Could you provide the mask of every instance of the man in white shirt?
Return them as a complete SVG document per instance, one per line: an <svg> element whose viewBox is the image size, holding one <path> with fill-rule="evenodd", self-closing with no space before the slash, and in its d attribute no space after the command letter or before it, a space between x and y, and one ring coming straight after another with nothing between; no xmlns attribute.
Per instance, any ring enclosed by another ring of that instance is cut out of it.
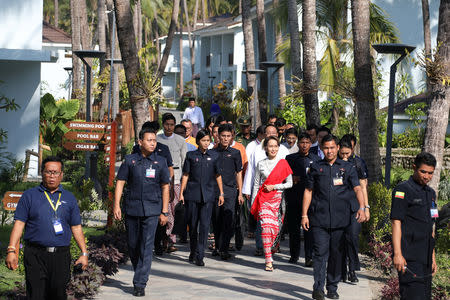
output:
<svg viewBox="0 0 450 300"><path fill-rule="evenodd" d="M187 147L184 138L174 133L176 118L170 113L165 113L162 117L163 133L157 135L157 141L162 144L168 146L173 162L174 176L171 182L171 195L169 205L167 228L162 228L158 227L155 239L155 254L162 255L162 251L172 252L177 250L174 245L176 241L176 237L172 233L174 223L175 207L179 200L180 183L182 174L182 169L187 151ZM164 244L161 246L161 241ZM164 245L167 243L167 247Z"/></svg>
<svg viewBox="0 0 450 300"><path fill-rule="evenodd" d="M246 152L248 159L250 156L254 151L256 147L260 144L261 144L265 137L265 127L264 125L260 125L257 129L256 132L257 138L251 142L246 146Z"/></svg>
<svg viewBox="0 0 450 300"><path fill-rule="evenodd" d="M189 105L185 110L184 114L183 115L183 119L187 119L191 120L193 126L192 129L192 135L195 137L199 129L203 128L204 126L204 119L202 110L200 107L196 106L196 103L195 98L189 98Z"/></svg>

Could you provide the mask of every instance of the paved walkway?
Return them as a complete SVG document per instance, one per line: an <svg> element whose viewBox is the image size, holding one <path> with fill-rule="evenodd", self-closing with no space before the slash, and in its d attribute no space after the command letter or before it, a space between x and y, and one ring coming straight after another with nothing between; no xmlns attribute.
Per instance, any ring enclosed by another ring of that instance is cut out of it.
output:
<svg viewBox="0 0 450 300"><path fill-rule="evenodd" d="M254 240L246 240L242 250L233 252L234 258L226 262L212 256L208 250L205 259L205 267L200 267L188 263L188 244L178 245L179 251L159 257L153 259L152 270L144 299L159 299L164 300L177 299L203 299L207 300L224 299L311 299L313 281L312 268L303 267L304 259L300 258L300 263L296 265L289 264L288 240L282 242L282 253L276 254L274 258L275 271L271 272L264 271L264 258L253 256ZM110 300L121 299L132 299L132 281L133 271L129 261L126 265L121 266L120 271L113 277L108 278L102 287L97 298ZM370 280L375 280L368 271L363 269L358 275L360 281L357 285L341 283L337 289L341 300L370 300L376 298L371 288Z"/></svg>

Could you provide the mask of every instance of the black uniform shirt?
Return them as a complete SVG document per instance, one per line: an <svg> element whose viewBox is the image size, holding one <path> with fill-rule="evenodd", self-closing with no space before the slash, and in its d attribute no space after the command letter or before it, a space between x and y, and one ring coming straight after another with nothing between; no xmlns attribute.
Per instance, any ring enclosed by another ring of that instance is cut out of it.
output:
<svg viewBox="0 0 450 300"><path fill-rule="evenodd" d="M349 191L355 187L360 186L355 166L350 163L337 158L332 166L324 159L312 164L309 171L308 178L305 187L313 190L313 195L310 207L308 212L311 226L318 226L326 228L336 228L348 226L350 219L350 206Z"/></svg>
<svg viewBox="0 0 450 300"><path fill-rule="evenodd" d="M124 161L120 167L117 175L117 179L127 181L127 191L128 195L125 197L124 206L125 213L131 216L153 216L160 215L162 208L162 201L161 184L170 183L170 177L167 165L166 159L154 152L146 157L139 153L130 154L126 156Z"/></svg>
<svg viewBox="0 0 450 300"><path fill-rule="evenodd" d="M168 146L158 142L157 143L156 147L154 151L160 156L164 157L166 159L168 168L173 166L173 163L169 148ZM132 154L137 153L141 153L140 146L138 145L134 145L132 150Z"/></svg>
<svg viewBox="0 0 450 300"><path fill-rule="evenodd" d="M298 176L300 181L296 184L294 184L292 188L286 190L285 193L287 199L293 199L295 198L302 202L305 185L307 181L307 174L311 165L315 162L319 161L320 159L318 156L310 152L309 152L307 156L303 155L299 152L286 156L286 159L293 172L293 176Z"/></svg>
<svg viewBox="0 0 450 300"><path fill-rule="evenodd" d="M217 153L219 157L218 162L219 173L221 174L222 178L224 193L226 198L236 198L236 186L237 188L236 174L242 170L242 159L240 153L240 151L231 147L223 148L219 146L211 150ZM216 190L216 196L218 196L218 187Z"/></svg>
<svg viewBox="0 0 450 300"><path fill-rule="evenodd" d="M349 157L348 162L353 163L356 168L357 173L359 181L360 180L369 178L368 177L368 171L367 166L364 160L360 157L356 155L353 155ZM352 212L356 212L359 208L359 204L356 197L355 192L351 191L350 190L349 197L351 200L351 208Z"/></svg>
<svg viewBox="0 0 450 300"><path fill-rule="evenodd" d="M186 201L201 202L215 202L216 175L220 174L218 163L219 156L217 152L208 149L204 154L198 149L194 151L187 152L183 168L183 174L189 174L189 177L186 188L184 192L184 197Z"/></svg>
<svg viewBox="0 0 450 300"><path fill-rule="evenodd" d="M432 206L436 207L435 201L436 197L435 192L431 187L418 185L411 176L410 179L399 184L394 188L392 196L391 219L400 220L401 222L402 235L401 242L402 254L407 261L416 261L425 264L431 264L431 259L432 251L434 247L434 240L432 237L432 232L433 222L430 210Z"/></svg>

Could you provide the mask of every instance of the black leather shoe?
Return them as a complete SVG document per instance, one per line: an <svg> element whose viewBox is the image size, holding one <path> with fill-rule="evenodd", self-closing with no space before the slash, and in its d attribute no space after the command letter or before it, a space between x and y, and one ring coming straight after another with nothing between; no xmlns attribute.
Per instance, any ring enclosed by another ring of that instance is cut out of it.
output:
<svg viewBox="0 0 450 300"><path fill-rule="evenodd" d="M311 259L306 259L305 263L305 267L313 267L313 260Z"/></svg>
<svg viewBox="0 0 450 300"><path fill-rule="evenodd" d="M230 254L226 252L222 252L221 254L220 252L220 256L222 260L227 260L231 258L232 257L231 254Z"/></svg>
<svg viewBox="0 0 450 300"><path fill-rule="evenodd" d="M214 249L212 252L212 256L219 256L219 253L217 249Z"/></svg>
<svg viewBox="0 0 450 300"><path fill-rule="evenodd" d="M348 274L348 281L353 282L351 283L355 283L359 282L359 281L356 275L355 271L350 271Z"/></svg>
<svg viewBox="0 0 450 300"><path fill-rule="evenodd" d="M291 257L288 262L292 264L296 264L298 261L298 256L297 258L295 257Z"/></svg>
<svg viewBox="0 0 450 300"><path fill-rule="evenodd" d="M191 253L189 256L189 259L188 259L190 263L193 263L194 261L194 254Z"/></svg>
<svg viewBox="0 0 450 300"><path fill-rule="evenodd" d="M133 295L136 297L141 297L145 296L145 288L139 287L134 287L134 290Z"/></svg>
<svg viewBox="0 0 450 300"><path fill-rule="evenodd" d="M204 259L196 259L195 262L196 265L199 266L205 266L205 264L203 260Z"/></svg>
<svg viewBox="0 0 450 300"><path fill-rule="evenodd" d="M324 292L319 290L314 290L312 294L312 298L316 300L324 300L325 298Z"/></svg>
<svg viewBox="0 0 450 300"><path fill-rule="evenodd" d="M337 292L328 292L327 294L327 298L332 299L339 299L339 296Z"/></svg>

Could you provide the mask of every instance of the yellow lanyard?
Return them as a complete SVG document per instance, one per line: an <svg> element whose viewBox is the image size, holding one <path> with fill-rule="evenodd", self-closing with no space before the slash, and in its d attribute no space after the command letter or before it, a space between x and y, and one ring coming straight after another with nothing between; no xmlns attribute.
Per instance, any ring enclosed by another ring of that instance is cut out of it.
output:
<svg viewBox="0 0 450 300"><path fill-rule="evenodd" d="M55 213L56 213L57 210L60 204L61 193L59 193L58 200L56 204L56 207L53 203L46 191L44 191L45 194L47 199Z"/></svg>

